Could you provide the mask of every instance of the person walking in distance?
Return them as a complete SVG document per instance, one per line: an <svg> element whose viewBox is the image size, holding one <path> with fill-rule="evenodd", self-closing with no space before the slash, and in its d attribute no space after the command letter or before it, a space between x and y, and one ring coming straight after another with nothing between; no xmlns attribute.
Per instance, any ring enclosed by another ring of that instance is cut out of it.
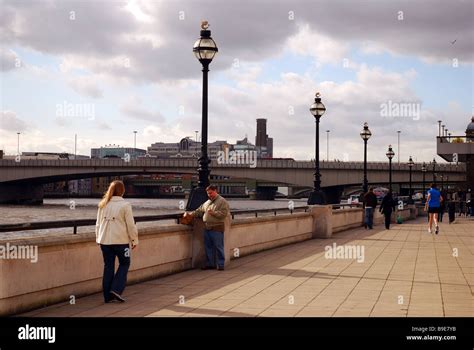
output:
<svg viewBox="0 0 474 350"><path fill-rule="evenodd" d="M435 233L438 234L439 232L438 218L438 214L440 210L441 202L444 200L440 192L437 188L435 183L433 183L428 193L427 199L425 205L425 211L428 211L429 219L429 223L428 232L432 234L432 225L434 221L435 227Z"/></svg>
<svg viewBox="0 0 474 350"><path fill-rule="evenodd" d="M446 191L442 190L440 192L442 197L444 200L440 202L440 207L438 215L438 220L439 222L443 222L443 217L445 210L446 212L447 195Z"/></svg>
<svg viewBox="0 0 474 350"><path fill-rule="evenodd" d="M364 196L364 202L365 220L365 224L366 228L371 229L373 228L373 219L374 211L377 205L377 198L373 191L373 187L370 187L368 191Z"/></svg>
<svg viewBox="0 0 474 350"><path fill-rule="evenodd" d="M217 266L218 270L224 270L225 257L224 244L224 223L226 218L230 211L228 202L223 197L218 194L216 186L211 185L205 188L209 199L193 212L189 212L184 213L184 217L190 215L194 217L202 217L205 225L204 236L204 242L207 262L201 269L216 269L216 251L217 253Z"/></svg>
<svg viewBox="0 0 474 350"><path fill-rule="evenodd" d="M131 205L122 198L125 192L125 187L122 181L114 180L110 185L99 204L98 209L96 225L96 241L100 246L102 253L104 262L103 279L102 283L103 287L103 293L105 304L115 300L123 302L126 300L121 296L126 286L127 276L131 259L131 249L135 249L138 244L138 231L133 216ZM115 273L115 259L118 258L119 266Z"/></svg>
<svg viewBox="0 0 474 350"><path fill-rule="evenodd" d="M392 191L389 191L382 200L379 211L384 215L385 223L385 227L386 229L390 229L391 216L392 213L395 209L395 202L393 198Z"/></svg>

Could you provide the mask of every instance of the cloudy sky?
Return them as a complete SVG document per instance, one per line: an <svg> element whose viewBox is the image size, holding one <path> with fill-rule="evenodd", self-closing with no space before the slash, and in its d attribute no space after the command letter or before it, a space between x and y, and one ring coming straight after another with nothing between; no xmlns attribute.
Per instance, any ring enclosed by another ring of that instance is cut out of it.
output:
<svg viewBox="0 0 474 350"><path fill-rule="evenodd" d="M1 82L0 148L11 154L17 153L17 132L21 132L20 151L74 152L74 134L78 134L78 153L90 155L90 148L111 144L133 146L133 130L137 131L137 147L145 148L155 141L174 142L201 129L201 66L192 53L192 47L199 34L201 20L208 20L219 51L209 69L209 139L233 142L246 136L255 141L256 118L266 118L268 134L274 138L274 157L314 158L314 120L308 110L318 90L327 109L321 120L321 157L326 158L326 130L330 130L330 159L363 160L363 144L358 134L367 120L373 135L369 142L369 160L384 160L388 143L397 144L397 130L401 131L401 159L431 160L436 152L437 121L442 120L452 134L462 134L471 118L473 102L474 2L469 0L363 1L352 0L276 1L265 0L197 1L108 1L0 0Z"/></svg>

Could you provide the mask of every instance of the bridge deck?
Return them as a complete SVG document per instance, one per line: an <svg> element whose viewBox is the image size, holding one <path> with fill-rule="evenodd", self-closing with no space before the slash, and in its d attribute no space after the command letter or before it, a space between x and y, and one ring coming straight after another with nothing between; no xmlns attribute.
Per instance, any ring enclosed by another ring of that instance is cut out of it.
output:
<svg viewBox="0 0 474 350"><path fill-rule="evenodd" d="M77 299L75 305L64 303L22 314L27 316L251 316L470 316L474 314L473 305L474 275L473 243L474 221L460 218L453 224L441 223L440 235L429 234L426 229L426 217L399 225L393 225L391 230L384 230L380 225L371 231L358 229L342 232L327 240L316 239L271 250L233 260L225 271L210 271L192 270L129 286L124 293L128 302L122 303L103 304L101 293ZM335 243L339 245L359 245L364 247L364 262L358 262L353 259L326 259L324 247Z"/></svg>

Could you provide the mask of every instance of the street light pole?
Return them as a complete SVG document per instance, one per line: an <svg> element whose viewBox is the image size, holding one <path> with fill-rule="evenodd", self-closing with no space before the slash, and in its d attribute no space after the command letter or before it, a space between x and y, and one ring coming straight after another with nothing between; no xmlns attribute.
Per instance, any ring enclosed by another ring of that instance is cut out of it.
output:
<svg viewBox="0 0 474 350"><path fill-rule="evenodd" d="M321 116L325 113L326 109L324 105L321 101L320 95L318 91L316 94L314 103L311 105L310 110L311 114L314 116L316 125L315 132L315 165L314 182L314 186L313 190L310 194L307 204L310 205L322 205L326 203L326 199L324 194L321 190L320 186L321 182L320 177L321 179L319 164L319 124Z"/></svg>
<svg viewBox="0 0 474 350"><path fill-rule="evenodd" d="M329 134L330 130L326 130L327 136L327 161L329 161Z"/></svg>
<svg viewBox="0 0 474 350"><path fill-rule="evenodd" d="M438 122L438 127L439 131L438 136L441 137L441 125L442 121L440 119Z"/></svg>
<svg viewBox="0 0 474 350"><path fill-rule="evenodd" d="M137 131L133 131L134 135L134 149L136 149L136 141Z"/></svg>
<svg viewBox="0 0 474 350"><path fill-rule="evenodd" d="M401 132L399 129L397 132L398 136L397 134L398 138L398 156L397 154L398 161L398 165L400 165L400 136Z"/></svg>
<svg viewBox="0 0 474 350"><path fill-rule="evenodd" d="M17 132L17 155L20 155L20 132Z"/></svg>
<svg viewBox="0 0 474 350"><path fill-rule="evenodd" d="M393 152L392 145L389 145L386 155L389 160L389 190L392 191L392 158L394 157L395 153Z"/></svg>
<svg viewBox="0 0 474 350"><path fill-rule="evenodd" d="M209 186L209 178L210 174L209 165L210 161L207 150L208 146L208 79L209 65L218 51L215 41L211 37L211 31L207 29L209 26L207 21L203 21L201 24L200 38L194 43L193 52L202 65L203 79L202 112L201 147L201 155L198 161L198 186L192 189L186 208L187 211L194 210L198 208L203 203L208 199L206 191L206 187Z"/></svg>
<svg viewBox="0 0 474 350"><path fill-rule="evenodd" d="M411 204L412 204L412 168L414 165L414 163L411 156L410 155L408 163L409 169L409 198L408 203Z"/></svg>
<svg viewBox="0 0 474 350"><path fill-rule="evenodd" d="M422 200L422 204L426 203L425 202L425 177L427 169L426 167L426 163L424 161L421 169L423 177L422 184Z"/></svg>
<svg viewBox="0 0 474 350"><path fill-rule="evenodd" d="M360 134L360 135L364 142L364 167L363 188L363 192L364 194L368 192L367 168L367 142L371 136L371 132L368 127L368 123L366 122L365 121L363 128L363 129Z"/></svg>
<svg viewBox="0 0 474 350"><path fill-rule="evenodd" d="M432 167L432 173L433 179L433 183L436 184L436 176L435 172L436 162L435 158L433 158Z"/></svg>

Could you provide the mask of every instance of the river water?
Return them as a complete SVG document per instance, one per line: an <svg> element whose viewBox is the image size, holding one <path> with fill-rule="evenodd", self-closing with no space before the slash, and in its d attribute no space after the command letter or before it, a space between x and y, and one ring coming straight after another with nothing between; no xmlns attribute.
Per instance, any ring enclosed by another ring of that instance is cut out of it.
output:
<svg viewBox="0 0 474 350"><path fill-rule="evenodd" d="M0 205L0 224L6 224L45 221L84 219L96 219L98 198L78 198L66 199L45 199L43 205L37 206L5 205ZM182 199L161 199L139 198L127 198L126 200L132 204L134 216L158 215L163 214L182 213L185 205L186 201ZM289 204L289 200L285 199L276 199L273 201L263 201L244 199L228 199L231 210L258 209L287 208ZM28 231L21 231L6 233L0 233L0 239L6 239L16 237L41 236L68 234L72 234L72 228L62 228L60 229L55 229ZM176 222L172 220L165 221L143 222L137 223L138 228L170 224ZM306 199L292 199L295 207L306 205ZM78 227L78 233L93 231L93 227Z"/></svg>

